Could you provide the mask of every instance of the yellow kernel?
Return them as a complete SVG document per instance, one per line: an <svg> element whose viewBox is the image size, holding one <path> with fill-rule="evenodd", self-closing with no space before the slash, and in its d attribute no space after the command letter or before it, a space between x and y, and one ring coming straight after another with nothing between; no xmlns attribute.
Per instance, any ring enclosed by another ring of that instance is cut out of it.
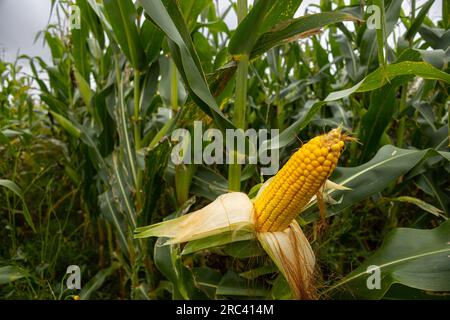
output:
<svg viewBox="0 0 450 320"><path fill-rule="evenodd" d="M321 156L317 158L317 161L321 163L325 161L325 158L322 156Z"/></svg>
<svg viewBox="0 0 450 320"><path fill-rule="evenodd" d="M314 150L314 154L316 157L320 157L321 155L322 154L320 149L318 148Z"/></svg>
<svg viewBox="0 0 450 320"><path fill-rule="evenodd" d="M323 166L330 167L332 163L331 162L330 160L326 160L323 162Z"/></svg>
<svg viewBox="0 0 450 320"><path fill-rule="evenodd" d="M316 145L320 143L321 137L322 136L318 136L314 138L310 140L311 141L307 144L310 144L312 147L312 145Z"/></svg>
<svg viewBox="0 0 450 320"><path fill-rule="evenodd" d="M340 148L339 144L333 144L331 147L332 150L335 151L339 151L340 149Z"/></svg>
<svg viewBox="0 0 450 320"><path fill-rule="evenodd" d="M312 171L313 170L313 166L310 164L309 163L306 167L306 168L308 171Z"/></svg>

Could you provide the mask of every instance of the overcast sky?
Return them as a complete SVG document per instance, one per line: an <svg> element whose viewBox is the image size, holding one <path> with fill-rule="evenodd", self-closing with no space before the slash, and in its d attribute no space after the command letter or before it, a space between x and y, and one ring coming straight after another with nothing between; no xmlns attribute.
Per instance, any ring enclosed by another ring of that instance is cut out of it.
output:
<svg viewBox="0 0 450 320"><path fill-rule="evenodd" d="M39 56L48 57L48 50L42 47L42 42L33 43L36 33L44 28L48 21L50 10L50 6L51 0L0 0L0 49L0 58L13 61L18 51L22 54L27 54L33 56ZM431 10L431 17L435 19L441 16L442 1L449 1L447 0L436 0ZM320 0L304 0L297 15L301 15L304 11L306 7L312 3L320 3ZM236 24L236 18L230 15L227 19L230 28L234 28ZM224 8L230 4L229 0L219 0L220 5ZM410 0L405 0L404 6L405 11L408 11ZM427 0L418 0L418 6ZM249 0L250 4L254 0ZM349 4L349 0L345 1Z"/></svg>
<svg viewBox="0 0 450 320"><path fill-rule="evenodd" d="M33 44L37 32L45 27L48 21L50 10L50 0L0 0L0 48L4 48L4 57L0 56L0 58L4 58L9 61L13 61L19 49L21 54L26 54L34 56L41 55L47 55L47 51L42 46L42 42Z"/></svg>

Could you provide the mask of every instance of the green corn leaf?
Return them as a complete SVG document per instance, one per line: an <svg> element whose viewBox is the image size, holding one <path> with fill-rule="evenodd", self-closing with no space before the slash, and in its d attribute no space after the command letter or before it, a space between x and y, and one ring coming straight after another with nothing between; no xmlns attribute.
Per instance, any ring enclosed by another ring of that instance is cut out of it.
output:
<svg viewBox="0 0 450 320"><path fill-rule="evenodd" d="M126 228L120 213L117 208L117 205L111 190L106 190L103 194L99 195L98 200L102 214L114 227L116 231L120 247L124 252L130 252L130 246L126 234Z"/></svg>
<svg viewBox="0 0 450 320"><path fill-rule="evenodd" d="M17 184L10 180L2 179L0 179L0 186L4 187L8 189L17 195L17 196L22 197L22 192L20 188Z"/></svg>
<svg viewBox="0 0 450 320"><path fill-rule="evenodd" d="M422 190L426 193L433 197L440 208L445 212L447 216L450 215L450 197L437 183L435 178L431 174L425 173L418 176L415 180L416 185Z"/></svg>
<svg viewBox="0 0 450 320"><path fill-rule="evenodd" d="M218 286L216 292L217 295L222 296L234 296L257 297L263 297L268 295L268 291L259 284L252 281L249 282L248 280L241 277L233 271L228 271L223 277Z"/></svg>
<svg viewBox="0 0 450 320"><path fill-rule="evenodd" d="M428 0L422 7L419 13L415 18L412 25L411 26L406 33L405 36L406 39L412 40L418 31L424 20L428 12L432 6L435 1L436 0Z"/></svg>
<svg viewBox="0 0 450 320"><path fill-rule="evenodd" d="M303 0L281 0L277 1L273 1L271 4L270 11L268 11L260 29L260 34L265 33L283 23L283 22L293 18L293 17L298 10Z"/></svg>
<svg viewBox="0 0 450 320"><path fill-rule="evenodd" d="M131 0L123 0L119 1L111 0L105 0L104 3L106 13L116 38L123 51L135 69L142 70L146 65L146 57L145 52L141 44L141 40L139 34L136 24L136 12L134 4Z"/></svg>
<svg viewBox="0 0 450 320"><path fill-rule="evenodd" d="M443 211L428 203L420 199L414 197L406 196L402 196L400 197L392 198L388 198L385 200L390 201L401 202L414 204L425 211L430 213L438 217L442 217L442 215Z"/></svg>
<svg viewBox="0 0 450 320"><path fill-rule="evenodd" d="M286 25L290 25L291 20L301 4L302 0L281 0L277 1L263 0L257 2L252 9L238 26L230 40L228 51L239 60L239 55L245 55L254 57L268 50L272 47L276 45L276 35L273 39L271 45L267 45L264 51L256 49L256 55L254 50L255 43L260 41L261 36L266 33L271 34L276 33L278 29L283 29ZM278 42L281 42L281 36L278 36Z"/></svg>
<svg viewBox="0 0 450 320"><path fill-rule="evenodd" d="M409 79L403 79L397 78L392 83L385 86L370 93L370 102L368 110L361 119L359 137L361 144L361 155L358 163L360 164L370 159L379 147L381 137L392 120L397 104L396 97L397 89L400 83Z"/></svg>
<svg viewBox="0 0 450 320"><path fill-rule="evenodd" d="M28 276L26 272L22 269L18 267L14 266L4 266L0 267L0 285L4 285L20 279Z"/></svg>
<svg viewBox="0 0 450 320"><path fill-rule="evenodd" d="M173 294L173 299L202 299L206 298L206 294L200 290L195 281L193 273L182 263L180 252L180 245L161 245L162 238L158 238L154 250L154 258L155 264L164 276L172 282L174 287ZM174 218L182 215L189 211L189 210L193 202L192 200L186 202L178 211L166 218L166 220Z"/></svg>
<svg viewBox="0 0 450 320"><path fill-rule="evenodd" d="M450 252L450 220L432 230L424 230L401 228L396 229L387 235L379 249L359 267L327 291L339 298L354 299L381 299L391 286L396 283L421 290L432 291L450 291L450 265L448 261ZM373 274L367 271L370 266L378 266L380 278L380 289L370 289L367 283L373 281L368 277Z"/></svg>
<svg viewBox="0 0 450 320"><path fill-rule="evenodd" d="M141 42L143 43L145 52L147 57L147 62L152 63L156 60L160 53L162 43L164 38L164 34L149 20L145 20L142 26L140 33Z"/></svg>
<svg viewBox="0 0 450 320"><path fill-rule="evenodd" d="M312 105L304 117L300 118L282 132L277 138L280 143L276 144L274 139L265 142L260 149L260 153L270 149L281 148L287 145L295 139L299 131L306 127L319 110L328 102L338 100L349 96L354 93L375 90L381 87L397 77L408 75L414 75L422 77L426 79L438 79L450 83L450 75L437 69L425 62L417 62L406 61L388 65L385 69L380 68L369 75L360 82L351 88L333 92L328 95L324 101L319 101ZM390 87L386 86L388 91Z"/></svg>
<svg viewBox="0 0 450 320"><path fill-rule="evenodd" d="M69 120L56 112L50 111L51 114L55 119L61 126L68 133L75 138L80 138L81 134L81 133L80 129Z"/></svg>
<svg viewBox="0 0 450 320"><path fill-rule="evenodd" d="M91 101L93 94L92 92L89 84L78 70L75 70L74 75L80 91L81 95L83 98L84 102L88 109L89 111L91 108Z"/></svg>
<svg viewBox="0 0 450 320"><path fill-rule="evenodd" d="M72 54L76 68L84 79L88 79L89 75L90 68L90 64L87 44L87 40L89 35L89 29L87 28L88 24L84 23L80 23L80 29L73 29L71 32L73 46L72 47ZM79 15L83 16L84 12ZM76 1L79 3L84 1Z"/></svg>
<svg viewBox="0 0 450 320"><path fill-rule="evenodd" d="M107 268L101 270L83 286L81 290L79 295L81 300L89 300L93 293L94 293L99 290L107 278L111 276L120 266L120 264L116 263L114 263L114 264Z"/></svg>
<svg viewBox="0 0 450 320"><path fill-rule="evenodd" d="M4 187L4 188L8 189L18 196L21 199L23 206L22 212L26 222L32 229L32 230L36 232L35 226L25 200L25 198L21 189L17 184L10 180L4 179L0 179L0 187Z"/></svg>
<svg viewBox="0 0 450 320"><path fill-rule="evenodd" d="M192 269L192 270L197 286L203 290L207 294L210 299L216 299L216 290L222 277L221 271L206 267L196 267Z"/></svg>
<svg viewBox="0 0 450 320"><path fill-rule="evenodd" d="M397 148L390 145L386 145L379 150L373 159L363 165L355 167L337 167L330 179L332 181L345 186L351 189L350 191L343 191L335 190L328 193L331 197L338 201L338 204L329 207L327 210L328 215L332 216L372 195L381 191L387 187L399 177L408 172L425 159L435 156L441 156L448 159L450 153L446 152L439 152L432 149L420 150L410 150ZM318 213L313 210L307 209L313 207L314 203L311 202L299 218L305 223L310 223L318 218Z"/></svg>
<svg viewBox="0 0 450 320"><path fill-rule="evenodd" d="M233 55L235 60L240 60L239 56L244 55L249 56L256 41L261 27L269 10L273 6L275 2L268 0L259 0L253 8L239 25L231 38L228 46L228 50L231 55Z"/></svg>
<svg viewBox="0 0 450 320"><path fill-rule="evenodd" d="M261 35L254 46L251 52L251 58L257 57L275 46L288 42L296 40L303 37L307 37L327 25L344 21L354 21L359 19L348 13L342 12L325 12L323 13L314 14L286 21L273 28L268 32Z"/></svg>
<svg viewBox="0 0 450 320"><path fill-rule="evenodd" d="M424 40L434 49L440 49L447 50L450 44L450 30L445 30L437 28L430 27L424 24L422 24L419 29L419 33Z"/></svg>
<svg viewBox="0 0 450 320"><path fill-rule="evenodd" d="M181 13L176 3L172 0L166 1L167 9L160 0L153 1L147 0L140 0L145 11L151 19L165 34L170 41L170 46L173 57L179 71L182 75L194 99L204 112L213 118L220 128L234 128L233 124L226 117L218 107L216 102L210 92L197 54L193 46L188 29Z"/></svg>
<svg viewBox="0 0 450 320"><path fill-rule="evenodd" d="M95 12L89 4L87 0L77 0L77 4L80 8L81 17L82 21L82 24L86 24L89 28L90 32L91 30L95 36L95 38L101 48L104 48L105 44L104 30L103 29L100 20L97 16Z"/></svg>
<svg viewBox="0 0 450 320"><path fill-rule="evenodd" d="M420 62L405 61L389 65L384 68L379 68L370 74L360 82L352 87L351 88L331 93L327 98L329 100L336 100L356 92L361 92L372 91L390 83L390 81L399 76L409 75L421 77L425 79L432 79L439 80L450 83L450 75L440 70L425 62Z"/></svg>

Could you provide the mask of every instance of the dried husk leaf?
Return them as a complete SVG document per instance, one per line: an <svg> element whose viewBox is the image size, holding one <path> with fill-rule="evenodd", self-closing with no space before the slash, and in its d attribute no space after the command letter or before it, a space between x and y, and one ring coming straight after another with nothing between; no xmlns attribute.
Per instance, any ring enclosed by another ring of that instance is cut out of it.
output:
<svg viewBox="0 0 450 320"><path fill-rule="evenodd" d="M304 235L298 223L294 220L287 229L283 231L273 232L263 232L257 234L258 239L263 247L282 273L290 286L293 294L293 298L298 299L315 299L315 289L313 283L314 276L315 258L314 253L308 241Z"/></svg>
<svg viewBox="0 0 450 320"><path fill-rule="evenodd" d="M253 204L246 194L238 192L224 194L220 196L214 201L200 210L187 214L178 218L166 221L146 227L137 228L135 238L143 238L152 236L169 238L163 244L167 245L191 241L221 233L227 230L237 230L244 227L249 226L253 227L252 216L253 208Z"/></svg>

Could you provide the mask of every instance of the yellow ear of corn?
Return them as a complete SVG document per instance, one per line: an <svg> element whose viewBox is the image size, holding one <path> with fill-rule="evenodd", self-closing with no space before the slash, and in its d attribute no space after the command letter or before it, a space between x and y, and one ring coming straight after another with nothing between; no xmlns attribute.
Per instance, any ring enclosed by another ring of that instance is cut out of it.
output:
<svg viewBox="0 0 450 320"><path fill-rule="evenodd" d="M269 232L280 231L286 229L301 210L319 190L336 167L340 155L344 147L344 142L350 138L346 135L341 133L341 128L331 130L329 133L314 138L300 148L275 176L269 184L256 199L254 204L256 221L256 229L260 232Z"/></svg>

